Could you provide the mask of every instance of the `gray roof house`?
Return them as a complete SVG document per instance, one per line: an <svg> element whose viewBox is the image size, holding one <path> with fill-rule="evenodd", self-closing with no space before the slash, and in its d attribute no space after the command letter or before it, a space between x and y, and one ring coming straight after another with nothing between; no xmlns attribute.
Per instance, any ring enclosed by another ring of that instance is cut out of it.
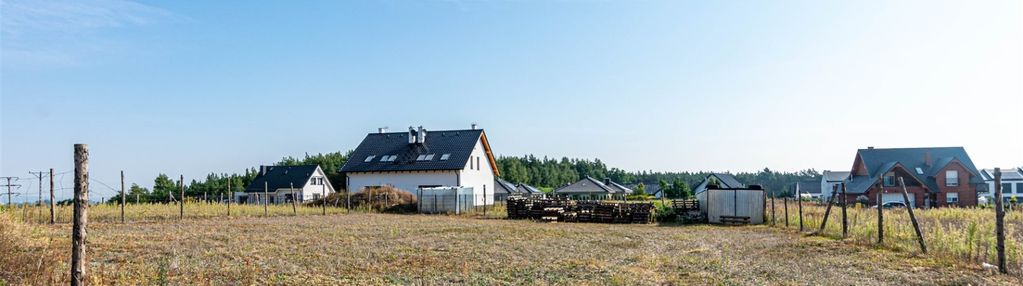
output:
<svg viewBox="0 0 1023 286"><path fill-rule="evenodd" d="M811 198L818 199L822 197L821 182L814 180L812 181L803 181L797 182L792 185L791 193L795 196L798 192L799 196L805 198Z"/></svg>
<svg viewBox="0 0 1023 286"><path fill-rule="evenodd" d="M1003 199L1007 201L1011 200L1012 197L1016 197L1018 201L1023 201L1023 168L1001 168L1002 175L1001 180ZM995 174L994 169L985 169L980 172L981 177L987 185L985 192L978 192L978 196L985 197L986 202L993 202L995 186Z"/></svg>
<svg viewBox="0 0 1023 286"><path fill-rule="evenodd" d="M719 188L727 189L738 188L744 188L747 186L741 183L733 176L729 174L725 173L712 173L705 178L697 187L693 188L694 194L698 194L704 192L713 179L717 182Z"/></svg>
<svg viewBox="0 0 1023 286"><path fill-rule="evenodd" d="M625 192L622 188L615 186L617 183L610 182L610 180L606 180L602 182L591 177L586 177L576 182L554 190L554 194L563 196L567 196L571 198L586 199L612 199L624 196Z"/></svg>
<svg viewBox="0 0 1023 286"><path fill-rule="evenodd" d="M516 187L517 191L522 194L531 196L536 197L542 197L546 195L543 191L539 189L529 185L520 183Z"/></svg>
<svg viewBox="0 0 1023 286"><path fill-rule="evenodd" d="M979 170L975 166L964 148L960 147L896 148L870 148L858 150L846 185L847 199L853 199L857 196L864 195L869 199L871 204L876 204L877 183L883 184L883 191L886 202L893 200L898 201L902 200L897 187L897 177L905 178L907 189L911 194L910 201L917 207L949 205L966 206L976 205L978 189L985 185Z"/></svg>
<svg viewBox="0 0 1023 286"><path fill-rule="evenodd" d="M500 178L495 178L495 194L513 194L518 192L515 185Z"/></svg>

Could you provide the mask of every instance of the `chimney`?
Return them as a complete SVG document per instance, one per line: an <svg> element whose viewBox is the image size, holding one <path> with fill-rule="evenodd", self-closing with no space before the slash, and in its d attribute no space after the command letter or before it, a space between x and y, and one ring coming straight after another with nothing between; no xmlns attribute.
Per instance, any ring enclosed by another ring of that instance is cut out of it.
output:
<svg viewBox="0 0 1023 286"><path fill-rule="evenodd" d="M386 132L388 128L386 127L380 127L382 128L378 128L378 134L382 134Z"/></svg>
<svg viewBox="0 0 1023 286"><path fill-rule="evenodd" d="M265 175L267 172L268 167L264 165L260 165L259 174L260 175Z"/></svg>
<svg viewBox="0 0 1023 286"><path fill-rule="evenodd" d="M869 151L870 150L874 149L874 146L868 146Z"/></svg>
<svg viewBox="0 0 1023 286"><path fill-rule="evenodd" d="M409 133L408 142L411 146L411 144L416 144L418 140L417 138L418 136L416 135L418 135L414 127L410 126L409 129Z"/></svg>
<svg viewBox="0 0 1023 286"><path fill-rule="evenodd" d="M476 130L478 125L477 123L472 123L471 126L471 130Z"/></svg>
<svg viewBox="0 0 1023 286"><path fill-rule="evenodd" d="M930 152L925 152L924 155L924 162L925 166L930 167L932 164L932 160Z"/></svg>
<svg viewBox="0 0 1023 286"><path fill-rule="evenodd" d="M418 131L418 135L416 143L421 144L425 144L425 138L427 134L427 130L421 126L419 126Z"/></svg>
<svg viewBox="0 0 1023 286"><path fill-rule="evenodd" d="M604 180L604 184L610 186L611 184L611 180L609 178L605 178Z"/></svg>

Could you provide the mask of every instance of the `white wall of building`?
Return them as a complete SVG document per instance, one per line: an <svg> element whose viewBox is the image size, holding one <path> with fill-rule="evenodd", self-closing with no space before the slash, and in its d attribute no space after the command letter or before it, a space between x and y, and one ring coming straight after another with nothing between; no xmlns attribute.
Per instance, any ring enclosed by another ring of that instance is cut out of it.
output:
<svg viewBox="0 0 1023 286"><path fill-rule="evenodd" d="M1023 181L1015 180L1003 180L1002 183L1005 184L1012 184L1007 188L1002 189L1003 198L1007 199L1013 197L1017 197L1017 202L1023 202L1023 186L1019 185L1023 183ZM988 180L986 182L988 186L988 191L983 193L978 192L978 198L983 197L987 197L988 202L993 202L995 188L995 184L994 180Z"/></svg>
<svg viewBox="0 0 1023 286"><path fill-rule="evenodd" d="M488 205L493 204L494 198L494 172L486 153L481 140L478 140L471 153L469 161L460 172L461 180L461 186L466 187L472 187L474 191L478 195L476 204L483 204Z"/></svg>

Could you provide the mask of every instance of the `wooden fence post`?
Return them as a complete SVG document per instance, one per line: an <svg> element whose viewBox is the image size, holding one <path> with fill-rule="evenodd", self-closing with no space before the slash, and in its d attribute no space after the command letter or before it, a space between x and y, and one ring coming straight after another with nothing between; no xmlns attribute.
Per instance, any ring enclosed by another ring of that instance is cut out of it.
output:
<svg viewBox="0 0 1023 286"><path fill-rule="evenodd" d="M184 217L185 192L185 187L183 181L183 175L180 175L179 179L180 187L180 194L179 215L179 219L183 219Z"/></svg>
<svg viewBox="0 0 1023 286"><path fill-rule="evenodd" d="M1005 241L1004 224L1004 217L1005 215L1003 205L1003 192L1001 184L1002 180L1002 173L1000 168L995 168L995 198L996 220L996 239L997 261L1000 273L1008 273L1006 265L1004 239Z"/></svg>
<svg viewBox="0 0 1023 286"><path fill-rule="evenodd" d="M295 192L293 185L293 183L289 183L289 188L291 192L292 197L293 215L297 215L297 201L298 199Z"/></svg>
<svg viewBox="0 0 1023 286"><path fill-rule="evenodd" d="M772 191L770 198L771 196L771 225L774 226L776 222L776 218L775 201L775 195ZM708 201L710 197L710 193L707 194L708 199Z"/></svg>
<svg viewBox="0 0 1023 286"><path fill-rule="evenodd" d="M908 196L908 192L905 185L903 177L898 177L899 183L902 190L902 194L913 226L919 242L921 249L923 253L927 253L927 250L923 235L918 222L915 216L914 211L915 206L911 204Z"/></svg>
<svg viewBox="0 0 1023 286"><path fill-rule="evenodd" d="M785 227L787 228L789 225L789 219L787 203L788 201L788 197L786 196L787 197L783 197L783 203L784 215Z"/></svg>
<svg viewBox="0 0 1023 286"><path fill-rule="evenodd" d="M848 202L847 191L847 187L844 182L841 184L842 190L841 198L842 202L842 231L843 239L847 238L848 232L847 206Z"/></svg>
<svg viewBox="0 0 1023 286"><path fill-rule="evenodd" d="M55 205L54 198L55 200L54 178L55 174L54 173L54 169L50 167L50 173L49 171L50 177L50 198L49 202L50 220L50 224L55 224Z"/></svg>
<svg viewBox="0 0 1023 286"><path fill-rule="evenodd" d="M876 195L877 206L878 214L878 238L877 243L882 245L884 235L883 212L883 193L884 191L883 176L878 183L878 191Z"/></svg>
<svg viewBox="0 0 1023 286"><path fill-rule="evenodd" d="M323 184L321 184L322 210L322 215L326 215L326 209L327 197L325 189L325 183Z"/></svg>
<svg viewBox="0 0 1023 286"><path fill-rule="evenodd" d="M121 189L120 194L121 198L120 203L120 212L121 224L125 223L125 212L126 196L125 191L124 176L124 172L123 169L120 173L121 181Z"/></svg>
<svg viewBox="0 0 1023 286"><path fill-rule="evenodd" d="M88 220L87 215L89 202L88 195L89 188L88 159L88 148L86 144L74 144L74 159L75 163L74 178L74 215L72 235L71 285L84 285L85 282L86 248L85 242L87 234L86 228Z"/></svg>
<svg viewBox="0 0 1023 286"><path fill-rule="evenodd" d="M797 204L799 219L799 231L802 232L804 231L803 210L802 205L802 200L798 182L797 181L796 188L796 194Z"/></svg>
<svg viewBox="0 0 1023 286"><path fill-rule="evenodd" d="M831 196L829 198L825 213L818 231L818 234L822 234L824 232L830 213L831 208L837 195L837 190L833 189Z"/></svg>
<svg viewBox="0 0 1023 286"><path fill-rule="evenodd" d="M264 180L263 183L263 217L270 216L270 210L266 208L269 207L270 201L270 186L269 188L266 180Z"/></svg>
<svg viewBox="0 0 1023 286"><path fill-rule="evenodd" d="M228 199L227 202L227 214L229 218L231 215L231 205L233 198L233 194L231 186L231 181L233 180L233 176L228 179L227 186Z"/></svg>

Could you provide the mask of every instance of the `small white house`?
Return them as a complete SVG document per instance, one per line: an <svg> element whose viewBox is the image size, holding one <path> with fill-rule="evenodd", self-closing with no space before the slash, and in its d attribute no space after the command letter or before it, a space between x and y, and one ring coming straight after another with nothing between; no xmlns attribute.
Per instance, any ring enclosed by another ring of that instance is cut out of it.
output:
<svg viewBox="0 0 1023 286"><path fill-rule="evenodd" d="M833 190L841 191L841 184L847 180L851 172L833 171L825 170L821 179L819 191L820 191L820 197L824 202L830 199Z"/></svg>
<svg viewBox="0 0 1023 286"><path fill-rule="evenodd" d="M261 204L266 200L269 204L291 203L293 198L297 198L302 202L320 199L324 194L329 195L335 192L324 172L318 165L303 165L301 166L260 166L259 172L252 182L247 186L243 192L235 192L234 197L235 201L240 203Z"/></svg>
<svg viewBox="0 0 1023 286"><path fill-rule="evenodd" d="M428 131L421 127L417 129L410 127L408 132L380 132L368 134L353 152L350 158L340 170L346 176L346 189L358 193L368 187L390 186L410 193L415 197L419 189L438 187L459 187L472 188L477 201L474 205L488 205L494 203L495 177L500 176L485 131L474 127L468 130L456 130Z"/></svg>
<svg viewBox="0 0 1023 286"><path fill-rule="evenodd" d="M1002 168L1001 182L1003 198L1004 202L1009 202L1012 197L1016 197L1017 202L1023 203L1023 168ZM978 198L985 198L987 202L994 202L995 180L994 169L985 169L980 172L981 177L987 185L987 190L978 190Z"/></svg>

